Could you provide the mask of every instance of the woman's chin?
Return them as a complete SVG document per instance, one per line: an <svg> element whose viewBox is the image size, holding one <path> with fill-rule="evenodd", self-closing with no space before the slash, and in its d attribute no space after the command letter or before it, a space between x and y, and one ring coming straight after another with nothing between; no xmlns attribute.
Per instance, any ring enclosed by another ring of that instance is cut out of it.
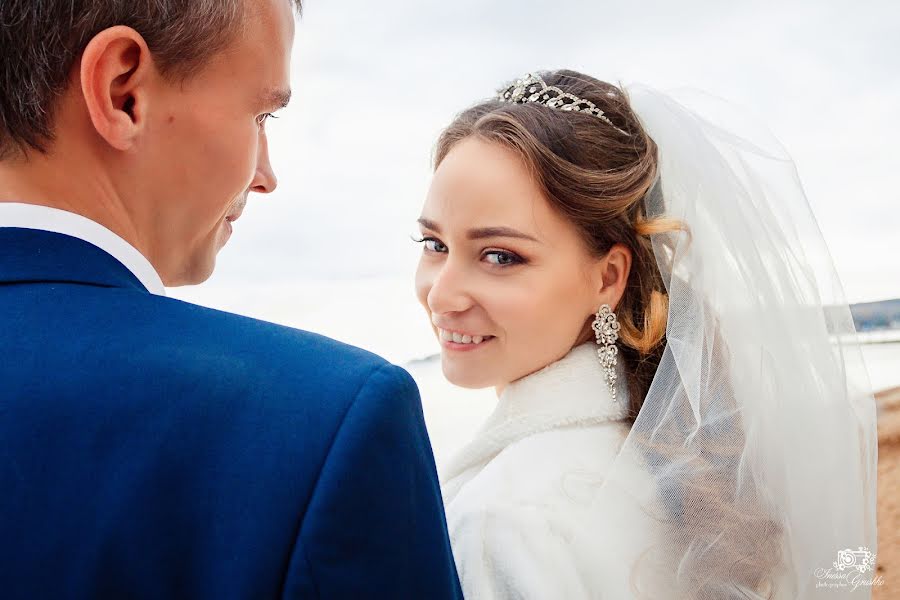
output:
<svg viewBox="0 0 900 600"><path fill-rule="evenodd" d="M481 369L466 368L462 368L458 365L449 364L445 356L442 362L442 371L446 380L455 386L467 389L483 389L495 386L494 378L490 377L490 373L485 372Z"/></svg>

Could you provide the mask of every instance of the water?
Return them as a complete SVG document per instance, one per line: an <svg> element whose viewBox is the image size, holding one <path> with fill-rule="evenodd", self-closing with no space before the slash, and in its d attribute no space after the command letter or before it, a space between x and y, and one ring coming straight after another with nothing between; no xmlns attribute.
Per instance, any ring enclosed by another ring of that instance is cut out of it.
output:
<svg viewBox="0 0 900 600"><path fill-rule="evenodd" d="M860 345L868 371L873 390L877 391L900 386L900 341L889 343L873 343Z"/></svg>

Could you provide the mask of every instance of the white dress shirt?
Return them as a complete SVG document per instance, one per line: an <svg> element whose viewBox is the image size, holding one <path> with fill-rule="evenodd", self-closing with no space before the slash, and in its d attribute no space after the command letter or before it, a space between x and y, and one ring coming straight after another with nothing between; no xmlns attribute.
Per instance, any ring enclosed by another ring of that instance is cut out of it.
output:
<svg viewBox="0 0 900 600"><path fill-rule="evenodd" d="M63 210L30 204L0 202L0 227L19 228L46 231L70 236L87 242L110 254L131 272L151 294L162 296L166 295L164 286L158 274L150 262L135 248L122 238L105 227L83 216Z"/></svg>

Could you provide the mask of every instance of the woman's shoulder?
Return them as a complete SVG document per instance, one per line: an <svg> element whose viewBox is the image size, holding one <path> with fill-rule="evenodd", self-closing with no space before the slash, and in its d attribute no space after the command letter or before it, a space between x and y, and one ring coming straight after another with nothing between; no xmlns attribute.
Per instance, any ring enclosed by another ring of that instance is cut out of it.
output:
<svg viewBox="0 0 900 600"><path fill-rule="evenodd" d="M447 507L447 521L463 589L472 597L515 597L527 589L529 597L594 597L597 590L609 591L611 597L632 597L628 590L630 570L635 558L659 541L657 526L625 498L604 492L604 481L627 433L627 424L612 422L585 427L560 429L534 434L507 446L462 487ZM639 466L628 464L628 473L617 472L617 477L642 477Z"/></svg>
<svg viewBox="0 0 900 600"><path fill-rule="evenodd" d="M554 506L571 504L573 491L586 483L599 484L618 452L628 432L628 425L623 422L607 422L592 425L561 428L531 434L506 446L488 461L478 467L478 472L469 478L456 495L454 502L479 506L493 505Z"/></svg>

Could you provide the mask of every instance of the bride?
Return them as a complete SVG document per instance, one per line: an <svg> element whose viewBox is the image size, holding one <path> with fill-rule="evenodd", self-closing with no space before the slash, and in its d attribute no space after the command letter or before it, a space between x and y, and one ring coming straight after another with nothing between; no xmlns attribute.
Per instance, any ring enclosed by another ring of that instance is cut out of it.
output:
<svg viewBox="0 0 900 600"><path fill-rule="evenodd" d="M778 144L709 97L677 100L645 87L623 89L565 69L528 76L459 115L438 139L433 180L420 220L423 251L416 277L417 294L442 345L442 370L449 381L464 388L496 388L499 404L477 434L442 470L442 490L459 574L466 598L709 598L808 598L843 585L843 597L870 597L875 547L876 416L846 302L791 162ZM856 552L854 570L835 560L845 548ZM853 586L852 570L871 584ZM712 109L697 113L697 102Z"/></svg>

